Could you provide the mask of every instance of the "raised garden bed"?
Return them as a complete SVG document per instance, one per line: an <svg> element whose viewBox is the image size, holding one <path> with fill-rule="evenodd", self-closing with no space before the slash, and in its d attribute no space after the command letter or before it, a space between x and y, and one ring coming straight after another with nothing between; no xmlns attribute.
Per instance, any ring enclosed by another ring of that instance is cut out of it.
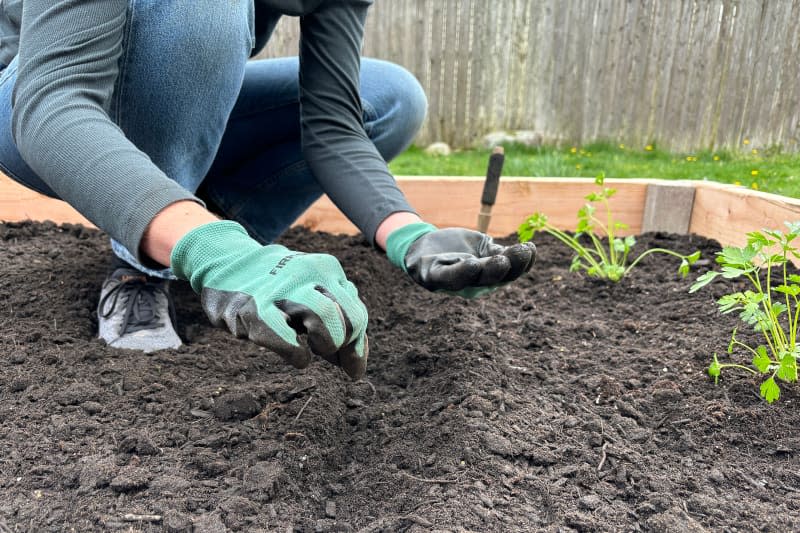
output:
<svg viewBox="0 0 800 533"><path fill-rule="evenodd" d="M0 531L127 531L432 531L570 531L791 531L800 527L800 446L797 386L786 386L779 402L770 406L758 397L756 379L731 372L715 387L705 372L712 352L723 352L737 318L718 314L713 299L728 288L723 282L690 296L688 286L709 264L697 266L688 279L679 279L672 260L651 256L619 284L602 283L567 271L571 254L548 236L537 237L539 259L531 275L489 297L468 301L428 293L412 285L357 236L338 236L301 229L291 230L281 242L300 250L324 250L338 256L370 309L371 356L366 382L353 383L323 362L297 372L276 356L209 326L193 294L183 283L175 286L183 348L150 356L109 349L95 338L97 291L110 257L103 234L75 226L10 223L1 226L0 298L6 310L0 340ZM695 188L690 224L727 218L718 240L736 241L723 235L743 214L713 198L730 198L729 188L709 185ZM640 232L648 198L647 182L632 182L615 197L615 214ZM661 246L687 253L699 248L709 260L720 244L700 236L648 231L638 246ZM442 224L474 225L480 180L441 197L427 184L430 200L459 209L461 195L473 195L461 218L433 219ZM571 225L582 194L571 188L592 183L554 186L557 197L545 197L538 183L518 182L549 207L564 204L565 228ZM500 224L544 207L530 204L519 216L506 214L504 195L519 198L503 184L491 231L509 234L512 228ZM793 201L767 197L777 227L797 209ZM307 213L306 223L322 229L329 221L324 210ZM761 194L745 193L749 213L759 213ZM770 225L762 218L752 228Z"/></svg>

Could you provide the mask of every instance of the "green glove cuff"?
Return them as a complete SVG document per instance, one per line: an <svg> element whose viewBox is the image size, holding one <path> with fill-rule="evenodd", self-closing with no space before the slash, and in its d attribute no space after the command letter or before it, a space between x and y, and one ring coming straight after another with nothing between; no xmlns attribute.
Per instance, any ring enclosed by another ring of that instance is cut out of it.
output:
<svg viewBox="0 0 800 533"><path fill-rule="evenodd" d="M221 258L233 252L239 254L248 250L260 247L259 243L250 237L245 229L239 223L228 220L221 220L205 224L190 231L180 239L173 249L171 255L171 268L176 277L183 280L198 281L191 275L209 267L212 262L218 262ZM202 288L192 283L193 288L197 293Z"/></svg>
<svg viewBox="0 0 800 533"><path fill-rule="evenodd" d="M439 228L427 223L420 222L418 223L413 223L400 227L388 235L386 246L386 253L388 258L391 263L406 272L405 258L410 247L417 239L426 234L436 231Z"/></svg>

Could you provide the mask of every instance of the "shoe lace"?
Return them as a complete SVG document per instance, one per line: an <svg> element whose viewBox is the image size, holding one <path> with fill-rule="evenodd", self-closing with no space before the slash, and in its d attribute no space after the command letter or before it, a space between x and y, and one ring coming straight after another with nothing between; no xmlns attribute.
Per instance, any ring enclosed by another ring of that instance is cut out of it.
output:
<svg viewBox="0 0 800 533"><path fill-rule="evenodd" d="M125 307L125 312L120 327L120 337L125 334L147 329L154 329L163 326L162 319L156 311L157 305L156 297L159 292L166 297L169 307L170 319L174 313L170 299L164 288L159 284L149 283L143 280L136 279L132 280L121 281L104 295L99 304L103 311L102 318L108 318L114 313L121 296L121 302Z"/></svg>

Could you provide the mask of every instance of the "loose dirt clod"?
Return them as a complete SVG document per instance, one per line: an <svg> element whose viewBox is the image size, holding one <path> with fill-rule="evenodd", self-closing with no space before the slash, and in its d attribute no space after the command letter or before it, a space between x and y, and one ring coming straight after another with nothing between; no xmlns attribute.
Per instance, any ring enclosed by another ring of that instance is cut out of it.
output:
<svg viewBox="0 0 800 533"><path fill-rule="evenodd" d="M193 327L191 339L179 350L150 354L110 349L96 339L95 305L110 259L107 237L95 231L35 224L0 224L0 307L4 324L0 331L0 524L12 531L168 531L501 531L800 531L800 420L798 387L786 386L779 401L768 407L751 379L731 373L715 387L705 372L712 353L727 345L736 317L718 315L713 299L727 287L689 295L688 288L698 271L681 281L670 260L647 259L617 285L600 283L569 272L570 255L552 240L537 239L538 261L530 276L477 301L453 298L417 288L361 239L292 230L280 242L300 251L326 251L337 255L369 310L370 362L365 381L352 383L339 370L320 360L302 371L289 367L276 355L210 326L189 286L173 283L180 334ZM718 245L701 238L652 234L638 238L641 244L712 256ZM123 522L128 515L161 515L162 522ZM24 361L12 363L13 354L25 354ZM55 261L47 251L61 250Z"/></svg>

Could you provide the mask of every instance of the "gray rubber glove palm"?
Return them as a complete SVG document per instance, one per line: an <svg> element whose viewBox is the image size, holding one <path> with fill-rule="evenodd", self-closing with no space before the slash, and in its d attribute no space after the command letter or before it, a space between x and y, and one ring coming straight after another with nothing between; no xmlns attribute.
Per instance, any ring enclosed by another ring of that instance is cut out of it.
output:
<svg viewBox="0 0 800 533"><path fill-rule="evenodd" d="M530 270L535 260L535 244L526 243L504 246L496 244L488 235L476 231L460 228L438 229L430 224L416 223L399 228L389 235L387 242L387 255L392 263L406 271L412 279L428 290L445 292L469 298L484 294L508 283Z"/></svg>
<svg viewBox="0 0 800 533"><path fill-rule="evenodd" d="M178 242L171 255L171 266L176 276L190 281L192 288L201 295L202 306L212 323L217 326L226 325L235 336L247 338L274 351L297 368L307 367L315 354L342 368L353 380L364 376L368 356L367 311L354 286L347 278L337 259L330 255L298 253L279 245L264 246L250 237L240 224L230 221L219 221L203 225L191 231ZM302 345L299 338L302 333L306 335L307 347Z"/></svg>

